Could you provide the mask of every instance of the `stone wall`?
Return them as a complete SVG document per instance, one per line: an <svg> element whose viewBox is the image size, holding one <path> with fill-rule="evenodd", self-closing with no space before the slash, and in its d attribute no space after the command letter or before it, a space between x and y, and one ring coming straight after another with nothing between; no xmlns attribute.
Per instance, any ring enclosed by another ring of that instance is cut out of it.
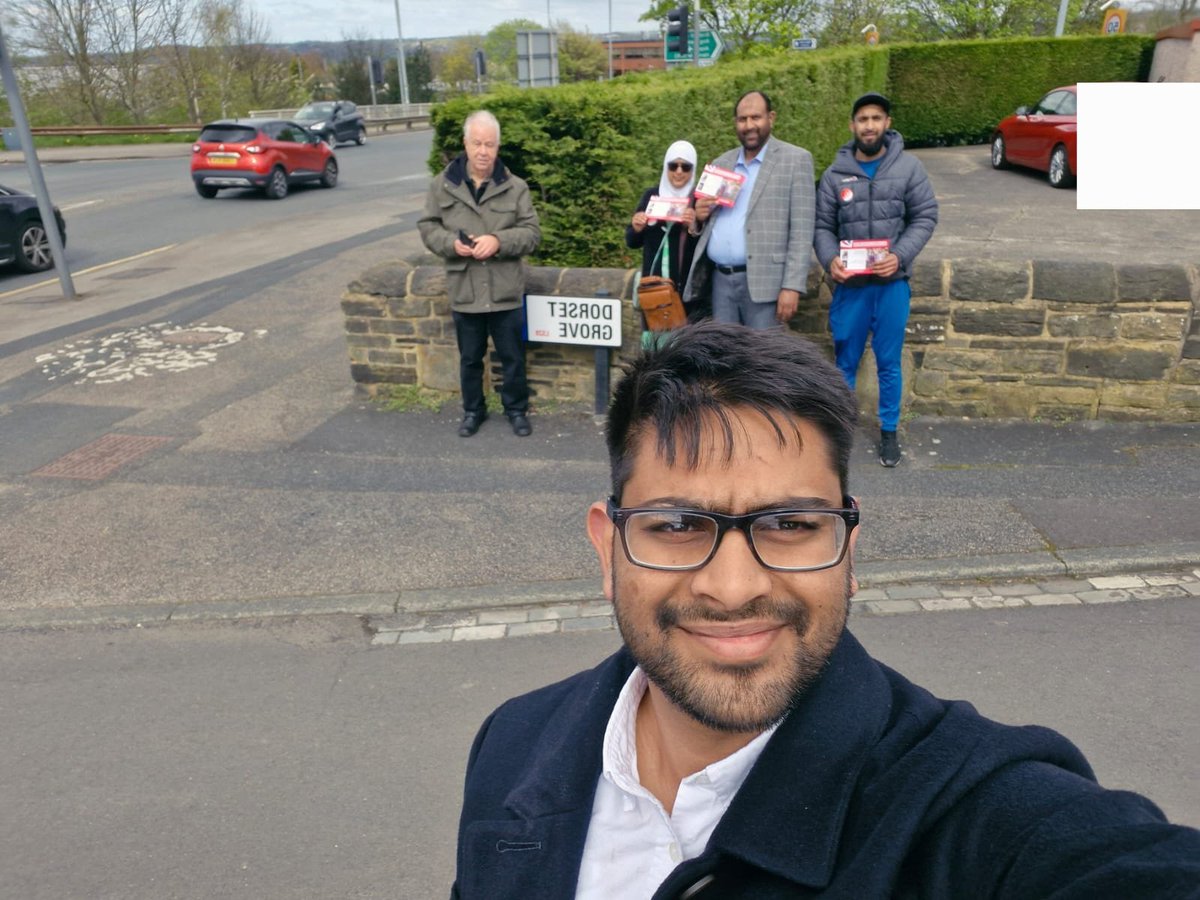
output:
<svg viewBox="0 0 1200 900"><path fill-rule="evenodd" d="M980 417L1094 418L1200 422L1200 275L1195 267L1048 261L1005 262L961 259L918 261L912 276L913 298L904 358L906 410L912 413ZM405 383L456 392L458 359L442 268L394 261L375 266L350 284L342 300L354 380L372 393L379 385ZM591 402L594 395L594 350L588 347L530 343L527 361L536 410L538 401ZM600 292L630 300L634 273L621 270L532 268L526 289L531 294L590 297ZM827 318L830 289L813 274L808 295L790 326L829 349ZM870 422L874 417L876 383L873 361L868 350L859 379L859 401ZM640 327L630 304L624 306L623 347L610 354L614 368L639 345Z"/></svg>

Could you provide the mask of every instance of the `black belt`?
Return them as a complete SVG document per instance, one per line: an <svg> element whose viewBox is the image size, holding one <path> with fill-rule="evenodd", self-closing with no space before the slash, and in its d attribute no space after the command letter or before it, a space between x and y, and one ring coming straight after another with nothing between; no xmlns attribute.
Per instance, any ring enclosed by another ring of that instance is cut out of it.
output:
<svg viewBox="0 0 1200 900"><path fill-rule="evenodd" d="M739 273L743 273L747 271L747 266L743 265L727 266L715 264L715 269L722 274L726 275L730 275Z"/></svg>

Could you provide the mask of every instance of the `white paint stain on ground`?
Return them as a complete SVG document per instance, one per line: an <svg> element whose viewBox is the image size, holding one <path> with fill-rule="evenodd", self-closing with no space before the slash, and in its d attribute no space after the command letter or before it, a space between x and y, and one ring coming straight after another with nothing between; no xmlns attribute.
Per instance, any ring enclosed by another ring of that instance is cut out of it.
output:
<svg viewBox="0 0 1200 900"><path fill-rule="evenodd" d="M105 384L122 382L159 373L177 373L209 365L215 361L220 350L242 340L244 333L226 327L203 324L182 326L165 321L113 333L104 337L75 341L54 352L40 355L35 360L49 380L71 380L76 384L90 383Z"/></svg>

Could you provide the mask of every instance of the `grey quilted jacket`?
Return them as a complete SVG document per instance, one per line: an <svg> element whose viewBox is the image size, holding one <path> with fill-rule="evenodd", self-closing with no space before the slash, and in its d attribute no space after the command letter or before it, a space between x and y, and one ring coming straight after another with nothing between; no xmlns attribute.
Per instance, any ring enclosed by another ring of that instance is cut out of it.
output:
<svg viewBox="0 0 1200 900"><path fill-rule="evenodd" d="M873 179L867 178L855 157L853 140L842 146L831 164L822 175L817 191L814 248L820 264L826 271L839 253L839 240L890 239L892 251L900 258L901 267L891 280L909 278L914 260L931 236L938 220L938 205L926 172L919 160L903 151L903 139L897 130L888 129L884 139L887 150Z"/></svg>

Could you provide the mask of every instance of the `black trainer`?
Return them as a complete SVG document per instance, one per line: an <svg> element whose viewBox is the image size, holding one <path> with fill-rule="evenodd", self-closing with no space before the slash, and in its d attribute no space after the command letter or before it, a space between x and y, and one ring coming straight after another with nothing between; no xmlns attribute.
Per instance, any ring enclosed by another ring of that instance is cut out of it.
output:
<svg viewBox="0 0 1200 900"><path fill-rule="evenodd" d="M881 437L879 445L879 459L882 466L889 467L895 467L900 462L902 454L896 431L881 431Z"/></svg>

